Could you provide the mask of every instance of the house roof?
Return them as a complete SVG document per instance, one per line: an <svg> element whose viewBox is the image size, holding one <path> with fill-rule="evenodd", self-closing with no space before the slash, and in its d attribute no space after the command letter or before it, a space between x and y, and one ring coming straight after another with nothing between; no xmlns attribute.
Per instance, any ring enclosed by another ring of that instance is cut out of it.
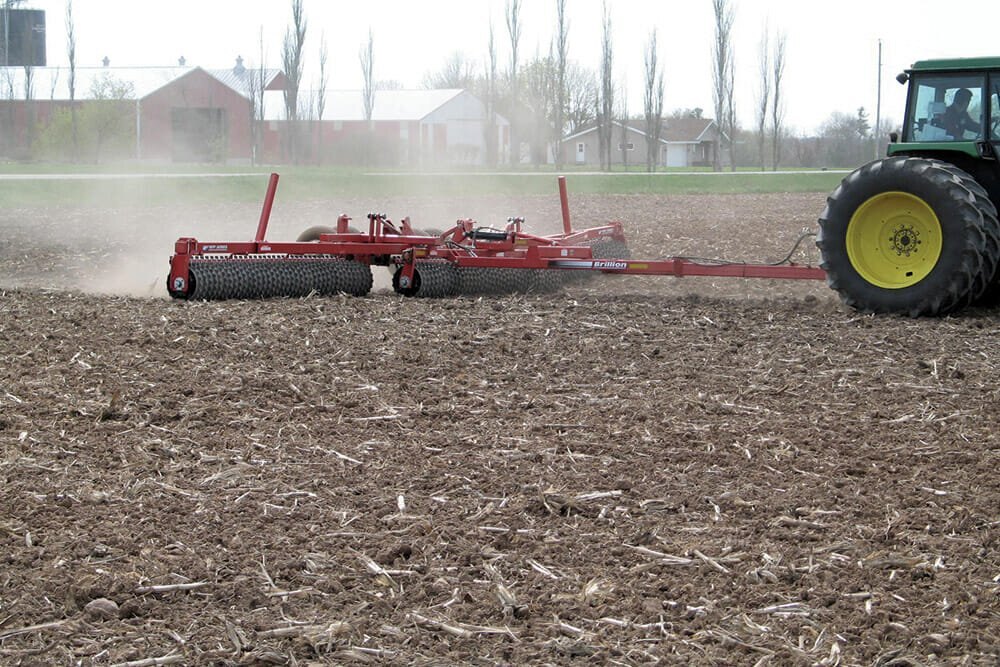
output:
<svg viewBox="0 0 1000 667"><path fill-rule="evenodd" d="M694 144L709 140L708 131L717 124L714 119L698 118L665 118L663 122L660 137L660 143L667 144ZM634 132L644 137L648 136L645 120L627 120L629 131ZM564 142L597 131L597 124L593 123L564 138ZM614 121L614 125L619 128L624 127L620 121Z"/></svg>
<svg viewBox="0 0 1000 667"><path fill-rule="evenodd" d="M203 71L243 96L247 96L246 77L255 74L254 70L214 69L175 66L177 67L76 67L75 100L86 100L92 98L91 90L94 83L103 77L110 76L116 80L133 84L134 99L142 99L180 78L197 70ZM33 67L32 73L33 100L69 100L69 67ZM9 88L13 87L15 98L23 98L25 74L23 67L0 68L0 86L6 95ZM265 71L266 90L280 89L284 84L284 76L280 70L270 69Z"/></svg>
<svg viewBox="0 0 1000 667"><path fill-rule="evenodd" d="M445 104L465 93L465 89L421 89L419 90L379 90L375 92L371 121L420 121ZM364 95L362 90L329 90L325 91L324 120L349 121L365 121L364 104ZM272 104L265 101L265 117L269 120L284 120L287 114L283 102ZM304 89L299 93L300 107L308 106L311 100L316 100L320 90Z"/></svg>
<svg viewBox="0 0 1000 667"><path fill-rule="evenodd" d="M706 140L708 132L716 123L715 119L695 118L672 118L666 120L661 131L661 140L670 143L678 142L691 143L699 143Z"/></svg>

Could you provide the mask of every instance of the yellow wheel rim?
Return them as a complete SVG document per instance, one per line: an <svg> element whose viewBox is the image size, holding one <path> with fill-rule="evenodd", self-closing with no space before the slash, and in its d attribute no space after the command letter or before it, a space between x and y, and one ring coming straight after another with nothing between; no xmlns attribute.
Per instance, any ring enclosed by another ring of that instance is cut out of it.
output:
<svg viewBox="0 0 1000 667"><path fill-rule="evenodd" d="M921 198L905 192L892 191L876 195L867 200L856 210L847 227L846 243L849 260L860 276L873 285L889 289L901 289L917 284L931 272L939 259L942 248L942 228L932 208Z"/></svg>

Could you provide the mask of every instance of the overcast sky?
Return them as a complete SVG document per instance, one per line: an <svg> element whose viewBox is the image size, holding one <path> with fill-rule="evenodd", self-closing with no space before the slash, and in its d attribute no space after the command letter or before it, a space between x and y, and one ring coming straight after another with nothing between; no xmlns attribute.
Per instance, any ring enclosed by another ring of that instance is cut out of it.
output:
<svg viewBox="0 0 1000 667"><path fill-rule="evenodd" d="M743 125L752 125L758 74L758 46L766 24L787 34L787 66L784 85L787 123L801 132L811 132L835 110L852 114L863 105L875 119L878 40L883 42L883 115L898 120L902 117L903 89L893 77L915 60L933 57L1000 55L996 29L1000 24L999 0L732 0L736 13L735 27L737 107ZM504 21L505 0L303 0L308 23L306 88L315 84L320 34L328 40L331 88L358 89L362 81L358 53L371 28L375 45L375 79L397 81L409 88L418 88L427 72L439 70L456 50L477 63L485 62L489 24L493 20L500 62L509 63L509 42ZM239 54L252 66L259 62L259 34L263 28L267 66L280 67L281 40L290 21L290 0L73 0L78 65L98 65L106 55L113 66L174 65L182 55L188 64L217 69L232 66ZM711 67L713 21L711 0L606 0L612 16L616 80L627 89L630 114L642 113L643 55L651 28L657 28L666 77L666 109L700 107L712 116ZM600 58L602 0L567 0L570 25L568 42L570 59L596 70ZM522 0L521 61L546 52L555 27L555 0ZM22 7L47 10L48 65L66 65L65 0L28 0Z"/></svg>

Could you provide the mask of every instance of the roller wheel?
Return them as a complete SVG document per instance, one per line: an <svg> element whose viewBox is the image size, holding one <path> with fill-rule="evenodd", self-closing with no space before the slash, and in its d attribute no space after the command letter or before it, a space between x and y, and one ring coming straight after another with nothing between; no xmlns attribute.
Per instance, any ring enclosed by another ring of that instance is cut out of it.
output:
<svg viewBox="0 0 1000 667"><path fill-rule="evenodd" d="M249 259L191 260L189 272L190 293L183 295L173 293L174 297L201 300L248 299L279 297L303 297L313 294L332 294L343 293L355 296L366 296L372 288L372 277L369 265L340 258L286 258L282 259Z"/></svg>
<svg viewBox="0 0 1000 667"><path fill-rule="evenodd" d="M827 206L820 218L817 241L828 283L847 305L864 312L906 314L910 316L943 315L963 307L979 296L975 290L985 286L982 274L990 270L982 211L966 184L943 163L923 158L899 157L873 161L850 174L828 198Z"/></svg>
<svg viewBox="0 0 1000 667"><path fill-rule="evenodd" d="M401 285L402 267L398 267L393 276L393 288L397 293L411 297L436 298L451 296L456 293L456 267L445 261L431 260L429 261L417 261L415 268L412 284L405 287Z"/></svg>
<svg viewBox="0 0 1000 667"><path fill-rule="evenodd" d="M571 272L549 269L539 269L533 271L527 291L538 294L555 292L562 288L573 274Z"/></svg>

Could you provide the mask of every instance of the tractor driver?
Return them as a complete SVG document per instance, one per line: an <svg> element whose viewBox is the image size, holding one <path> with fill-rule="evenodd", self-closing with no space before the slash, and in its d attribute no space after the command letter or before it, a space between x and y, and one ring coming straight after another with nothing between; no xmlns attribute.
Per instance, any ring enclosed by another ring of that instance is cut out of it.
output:
<svg viewBox="0 0 1000 667"><path fill-rule="evenodd" d="M965 88L961 88L955 94L952 104L946 108L942 120L943 127L950 136L957 140L964 140L966 131L972 132L978 137L981 131L980 123L972 119L968 112L969 103L972 97L971 91Z"/></svg>

